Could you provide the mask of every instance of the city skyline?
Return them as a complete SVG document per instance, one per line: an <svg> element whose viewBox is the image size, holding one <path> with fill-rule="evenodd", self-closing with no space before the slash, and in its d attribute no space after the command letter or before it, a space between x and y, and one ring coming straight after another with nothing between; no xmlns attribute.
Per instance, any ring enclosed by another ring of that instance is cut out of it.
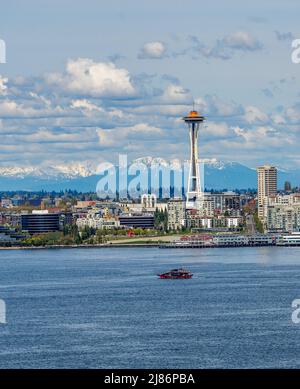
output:
<svg viewBox="0 0 300 389"><path fill-rule="evenodd" d="M216 1L202 9L197 1L189 1L184 4L166 2L160 5L140 5L135 1L125 5L116 0L107 5L91 0L82 5L54 1L41 5L32 0L23 5L14 0L2 6L0 36L6 43L6 64L0 64L0 166L28 166L73 163L84 161L115 161L120 151L125 152L133 159L146 156L187 159L189 146L186 131L180 119L193 106L208 119L199 134L200 159L205 158L239 162L253 168L268 163L279 167L297 169L300 165L297 145L299 141L300 102L297 88L300 66L291 61L292 41L300 35L296 15L300 6L295 1L272 3L274 17L270 18L268 2L259 5L255 2L245 8L233 1L218 5L218 13L214 9ZM125 50L117 39L121 28L128 43ZM152 27L157 16L166 23L158 23L155 32ZM31 29L32 9L35 9L35 29ZM196 23L202 11L201 23ZM258 72L252 72L254 65ZM224 19L223 12L229 17Z"/></svg>

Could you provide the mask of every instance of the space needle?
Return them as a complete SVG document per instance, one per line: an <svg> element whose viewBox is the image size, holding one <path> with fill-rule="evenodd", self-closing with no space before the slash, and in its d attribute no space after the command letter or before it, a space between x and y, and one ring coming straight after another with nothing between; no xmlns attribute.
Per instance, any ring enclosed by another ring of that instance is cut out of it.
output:
<svg viewBox="0 0 300 389"><path fill-rule="evenodd" d="M205 116L200 116L198 112L192 109L188 115L183 118L189 129L190 143L190 161L188 183L188 187L186 195L186 209L201 209L202 205L203 198L203 194L201 186L199 167L198 154L198 133L200 125L205 119Z"/></svg>

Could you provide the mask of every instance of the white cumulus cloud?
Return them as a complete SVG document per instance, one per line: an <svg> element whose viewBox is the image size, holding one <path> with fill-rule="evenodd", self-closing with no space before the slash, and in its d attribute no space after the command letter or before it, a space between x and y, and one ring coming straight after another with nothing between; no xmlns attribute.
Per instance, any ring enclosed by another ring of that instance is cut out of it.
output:
<svg viewBox="0 0 300 389"><path fill-rule="evenodd" d="M138 58L143 59L159 59L163 58L166 54L166 47L164 43L159 41L155 41L153 42L149 42L144 44L138 55Z"/></svg>
<svg viewBox="0 0 300 389"><path fill-rule="evenodd" d="M126 146L129 140L138 141L153 140L158 139L155 137L162 137L163 133L162 129L150 125L146 123L139 123L129 127L117 127L113 129L103 129L99 128L97 131L98 136L100 145L104 147L115 147Z"/></svg>
<svg viewBox="0 0 300 389"><path fill-rule="evenodd" d="M245 31L238 31L233 33L226 36L223 40L224 45L230 48L238 50L254 51L258 50L262 48L262 44L255 38L249 33Z"/></svg>
<svg viewBox="0 0 300 389"><path fill-rule="evenodd" d="M132 83L128 70L121 68L110 62L94 62L93 60L86 58L80 58L76 60L69 60L67 64L65 73L52 73L46 76L46 79L49 84L57 85L73 93L83 95L98 97L119 97L119 98L131 96L135 94L135 89Z"/></svg>
<svg viewBox="0 0 300 389"><path fill-rule="evenodd" d="M179 85L171 84L169 85L168 85L163 94L161 97L161 101L162 103L171 104L190 104L193 102L193 98L188 89L186 89Z"/></svg>
<svg viewBox="0 0 300 389"><path fill-rule="evenodd" d="M81 109L84 111L89 111L87 112L95 111L104 112L104 110L86 99L77 99L71 101L71 108L77 109Z"/></svg>
<svg viewBox="0 0 300 389"><path fill-rule="evenodd" d="M6 93L7 89L6 83L8 82L8 79L3 77L0 75L0 96L2 93L2 95Z"/></svg>
<svg viewBox="0 0 300 389"><path fill-rule="evenodd" d="M245 109L245 113L244 117L247 123L251 123L249 124L260 122L268 122L269 120L268 116L258 108L254 106L247 106Z"/></svg>

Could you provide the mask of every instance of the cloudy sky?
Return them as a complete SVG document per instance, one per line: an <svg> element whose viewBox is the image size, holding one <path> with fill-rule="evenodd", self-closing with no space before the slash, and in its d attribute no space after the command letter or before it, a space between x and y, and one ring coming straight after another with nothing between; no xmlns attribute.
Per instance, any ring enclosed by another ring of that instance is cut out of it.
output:
<svg viewBox="0 0 300 389"><path fill-rule="evenodd" d="M240 162L252 167L266 162L287 168L300 168L300 64L294 64L291 59L293 39L300 38L300 3L296 0L254 0L248 3L239 1L159 0L144 1L136 0L75 0L10 0L0 5L0 38L7 43L6 64L0 64L0 166L14 166L87 161L116 161L118 153L128 153L129 159L146 156L187 159L189 151L187 132L180 118L190 110L194 101L197 109L208 118L200 136L200 157Z"/></svg>

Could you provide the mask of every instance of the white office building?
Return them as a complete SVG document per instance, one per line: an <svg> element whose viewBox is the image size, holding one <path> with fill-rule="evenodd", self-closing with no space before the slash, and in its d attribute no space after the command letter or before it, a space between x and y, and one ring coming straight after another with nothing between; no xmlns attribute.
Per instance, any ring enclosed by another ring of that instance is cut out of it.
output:
<svg viewBox="0 0 300 389"><path fill-rule="evenodd" d="M103 229L118 228L120 227L120 223L118 219L114 218L103 217L101 213L89 212L86 216L78 218L76 222L77 225L79 229L82 229L87 226L88 227L96 229Z"/></svg>
<svg viewBox="0 0 300 389"><path fill-rule="evenodd" d="M168 220L168 229L173 230L178 230L182 228L185 224L185 219L186 203L180 198L176 198L169 200L167 204Z"/></svg>

